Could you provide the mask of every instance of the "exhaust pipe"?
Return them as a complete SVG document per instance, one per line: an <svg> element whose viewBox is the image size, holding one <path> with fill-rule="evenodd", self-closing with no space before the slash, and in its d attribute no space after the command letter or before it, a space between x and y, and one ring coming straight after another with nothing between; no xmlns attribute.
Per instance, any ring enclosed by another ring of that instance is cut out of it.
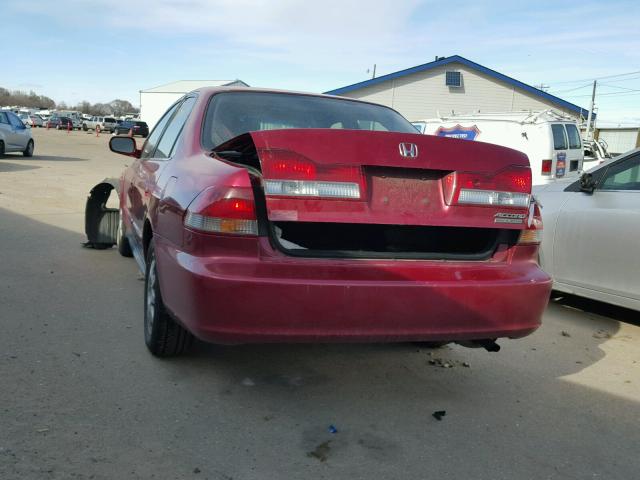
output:
<svg viewBox="0 0 640 480"><path fill-rule="evenodd" d="M455 342L460 345L469 348L483 348L489 352L497 352L501 349L500 345L496 343L495 339L482 339L480 340L476 340L464 342Z"/></svg>

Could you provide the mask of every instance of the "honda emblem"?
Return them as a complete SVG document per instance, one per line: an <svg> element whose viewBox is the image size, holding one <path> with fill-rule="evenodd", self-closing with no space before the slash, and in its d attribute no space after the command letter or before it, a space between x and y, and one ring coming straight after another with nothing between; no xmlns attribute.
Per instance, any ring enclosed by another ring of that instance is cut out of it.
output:
<svg viewBox="0 0 640 480"><path fill-rule="evenodd" d="M399 146L399 151L401 156L409 158L416 158L418 155L418 148L416 144L410 143L400 143Z"/></svg>

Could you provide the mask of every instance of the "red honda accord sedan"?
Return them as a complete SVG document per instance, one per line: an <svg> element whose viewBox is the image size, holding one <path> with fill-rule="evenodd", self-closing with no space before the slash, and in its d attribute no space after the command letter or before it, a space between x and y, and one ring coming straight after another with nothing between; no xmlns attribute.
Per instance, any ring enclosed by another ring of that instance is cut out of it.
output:
<svg viewBox="0 0 640 480"><path fill-rule="evenodd" d="M122 255L135 257L146 275L143 337L153 355L166 356L185 352L194 336L205 341L230 344L254 342L457 342L497 350L497 337L521 338L537 329L551 289L551 280L536 263L542 225L537 205L531 199L531 171L525 154L489 144L419 134L405 118L391 108L345 98L245 88L204 88L185 95L163 115L140 150L132 137L112 137L110 150L136 158L119 181L120 208L118 234L113 239Z"/></svg>

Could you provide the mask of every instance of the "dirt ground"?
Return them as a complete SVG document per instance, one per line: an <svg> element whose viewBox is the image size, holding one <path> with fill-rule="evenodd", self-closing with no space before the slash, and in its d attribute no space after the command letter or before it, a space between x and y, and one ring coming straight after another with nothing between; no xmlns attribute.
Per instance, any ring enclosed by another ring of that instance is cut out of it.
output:
<svg viewBox="0 0 640 480"><path fill-rule="evenodd" d="M454 346L428 351L412 345L254 345L230 347L199 345L191 355L174 360L157 360L145 350L142 331L143 283L134 261L120 257L115 250L98 251L82 249L84 204L90 188L105 177L117 176L129 159L107 151L108 135L35 129L36 153L32 159L8 154L0 163L0 479L282 479L291 478L362 479L634 479L640 471L640 314L573 297L555 298L548 307L542 328L526 339L500 342L503 350L497 354Z"/></svg>

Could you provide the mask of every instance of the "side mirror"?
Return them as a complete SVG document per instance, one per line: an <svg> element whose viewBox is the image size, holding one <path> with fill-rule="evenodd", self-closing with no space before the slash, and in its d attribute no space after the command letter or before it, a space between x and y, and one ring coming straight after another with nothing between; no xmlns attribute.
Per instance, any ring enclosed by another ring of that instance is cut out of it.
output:
<svg viewBox="0 0 640 480"><path fill-rule="evenodd" d="M591 173L586 172L581 175L580 180L580 191L591 194L593 194L595 189L596 183L593 178Z"/></svg>
<svg viewBox="0 0 640 480"><path fill-rule="evenodd" d="M133 138L124 136L115 136L110 139L109 144L110 149L112 152L134 157L139 159L140 152L137 148L136 142Z"/></svg>

